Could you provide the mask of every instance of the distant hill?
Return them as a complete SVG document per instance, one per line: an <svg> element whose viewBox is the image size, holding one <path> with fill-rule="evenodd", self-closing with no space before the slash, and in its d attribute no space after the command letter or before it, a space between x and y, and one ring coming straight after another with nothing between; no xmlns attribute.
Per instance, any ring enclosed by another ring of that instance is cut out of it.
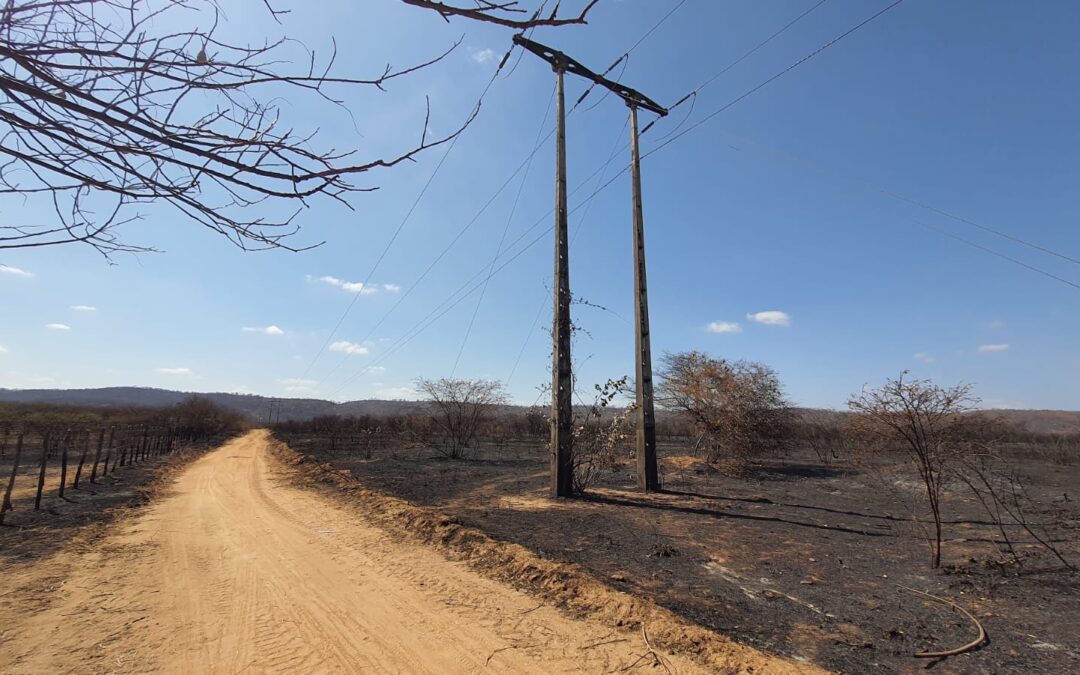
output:
<svg viewBox="0 0 1080 675"><path fill-rule="evenodd" d="M405 415L419 410L425 404L417 401L361 400L338 403L326 400L306 398L274 398L248 394L220 393L197 393L224 408L241 414L253 421L266 423L272 407L275 421L304 420L323 415L356 416L364 415L385 416ZM43 403L89 406L131 406L164 407L173 405L192 395L192 392L140 387L108 387L92 389L0 389L0 402ZM1080 433L1080 411L1030 410L990 410L1016 426L1040 433ZM811 409L799 409L806 419L839 414L834 411ZM507 411L513 410L514 406L508 406Z"/></svg>
<svg viewBox="0 0 1080 675"><path fill-rule="evenodd" d="M1080 433L1080 411L1018 409L986 409L978 412L1000 418L1005 422L1017 428L1037 433L1066 434ZM840 411L804 408L806 409L797 409L802 418L809 422L832 422L851 413Z"/></svg>
<svg viewBox="0 0 1080 675"><path fill-rule="evenodd" d="M318 399L296 398L271 398L257 395L226 393L197 393L222 407L241 414L254 421L265 422L272 409L275 421L303 420L322 415L369 415L388 416L408 414L418 409L423 404L413 401L363 400L340 403ZM92 389L0 389L0 402L25 403L44 403L95 407L100 406L128 406L165 407L173 405L192 395L192 392L140 387L108 387Z"/></svg>
<svg viewBox="0 0 1080 675"><path fill-rule="evenodd" d="M1010 423L1033 432L1044 433L1075 433L1080 432L1080 411L1036 410L1003 409L987 411L1003 418Z"/></svg>

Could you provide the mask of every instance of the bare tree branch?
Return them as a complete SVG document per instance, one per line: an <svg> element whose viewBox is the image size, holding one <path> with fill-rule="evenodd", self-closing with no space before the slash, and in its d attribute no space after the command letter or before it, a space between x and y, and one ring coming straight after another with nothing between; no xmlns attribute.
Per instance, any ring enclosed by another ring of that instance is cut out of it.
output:
<svg viewBox="0 0 1080 675"><path fill-rule="evenodd" d="M447 22L452 15L520 30L544 26L561 26L586 23L587 15L600 0L589 0L577 16L558 16L559 3L557 3L551 14L545 18L541 17L542 5L528 18L515 18L515 16L528 15L528 10L520 7L518 2L514 1L498 3L487 0L475 0L475 7L460 7L437 0L401 0L407 4L429 9L438 12Z"/></svg>
<svg viewBox="0 0 1080 675"><path fill-rule="evenodd" d="M288 239L300 229L295 217L316 197L333 199L349 207L348 196L377 188L351 182L357 174L392 167L454 138L476 117L478 106L457 129L437 138L429 134L430 108L427 104L419 144L404 148L392 157L359 159L353 149L320 148L318 131L299 131L288 124L276 102L290 90L345 109L330 88L384 88L391 82L443 61L461 41L422 62L402 67L387 65L370 77L331 76L337 45L324 60L287 37L257 46L234 45L217 37L220 12L215 0L7 0L0 7L0 194L51 200L55 221L0 223L0 249L87 243L105 255L154 249L121 241L116 228L141 219L127 207L163 203L247 250L274 248L301 250ZM260 2L278 23L288 14L264 0ZM306 56L299 72L289 66L297 46ZM482 2L482 13L505 12L512 7Z"/></svg>

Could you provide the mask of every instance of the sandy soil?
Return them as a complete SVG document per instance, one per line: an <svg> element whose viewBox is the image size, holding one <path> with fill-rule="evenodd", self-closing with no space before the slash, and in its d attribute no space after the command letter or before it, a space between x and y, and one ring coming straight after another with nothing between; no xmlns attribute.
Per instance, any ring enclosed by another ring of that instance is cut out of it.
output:
<svg viewBox="0 0 1080 675"><path fill-rule="evenodd" d="M289 486L269 452L266 432L254 431L202 457L184 470L160 499L131 518L118 522L106 537L76 542L41 560L8 568L0 577L0 607L5 619L0 635L0 670L15 673L64 672L440 672L608 672L633 666L649 671L655 665L637 636L569 617L518 591L484 577L422 545L406 542L360 521L316 493ZM673 672L700 672L693 662L665 653L664 660ZM768 671L766 656L752 665Z"/></svg>

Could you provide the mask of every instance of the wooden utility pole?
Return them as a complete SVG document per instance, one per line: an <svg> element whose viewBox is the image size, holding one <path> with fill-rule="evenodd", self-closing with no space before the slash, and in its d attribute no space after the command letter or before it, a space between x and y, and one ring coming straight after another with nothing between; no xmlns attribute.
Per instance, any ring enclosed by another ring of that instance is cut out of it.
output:
<svg viewBox="0 0 1080 675"><path fill-rule="evenodd" d="M654 406L646 272L638 131L637 104L628 100L631 136L632 199L634 267L635 352L636 360L636 473L638 487L646 492L660 489L657 466Z"/></svg>
<svg viewBox="0 0 1080 675"><path fill-rule="evenodd" d="M514 42L551 64L557 76L556 89L557 109L555 263L555 281L556 285L553 339L552 429L551 436L552 460L551 496L569 496L572 492L572 463L570 441L572 430L572 375L570 357L570 297L568 269L565 127L563 76L566 72L580 76L608 89L622 98L630 107L633 197L634 280L637 449L637 483L642 490L654 491L660 488L657 470L650 334L649 327L638 141L637 110L641 108L666 117L667 110L639 92L597 74L563 53L516 34Z"/></svg>
<svg viewBox="0 0 1080 675"><path fill-rule="evenodd" d="M556 497L567 497L573 494L572 442L573 426L572 396L573 388L571 353L571 338L568 221L565 135L564 62L557 58L552 65L556 74L556 112L557 116L554 277L555 281L553 331L552 411L551 430L551 496Z"/></svg>

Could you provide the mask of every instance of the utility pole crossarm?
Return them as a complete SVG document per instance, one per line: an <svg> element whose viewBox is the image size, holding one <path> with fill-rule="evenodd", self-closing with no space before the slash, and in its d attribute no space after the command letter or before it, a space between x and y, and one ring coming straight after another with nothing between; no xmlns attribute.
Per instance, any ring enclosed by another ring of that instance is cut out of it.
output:
<svg viewBox="0 0 1080 675"><path fill-rule="evenodd" d="M668 110L634 89L608 79L592 71L574 59L559 51L518 35L514 35L513 42L538 56L549 63L555 69L584 77L620 96L627 104L651 111L662 117L668 115Z"/></svg>

